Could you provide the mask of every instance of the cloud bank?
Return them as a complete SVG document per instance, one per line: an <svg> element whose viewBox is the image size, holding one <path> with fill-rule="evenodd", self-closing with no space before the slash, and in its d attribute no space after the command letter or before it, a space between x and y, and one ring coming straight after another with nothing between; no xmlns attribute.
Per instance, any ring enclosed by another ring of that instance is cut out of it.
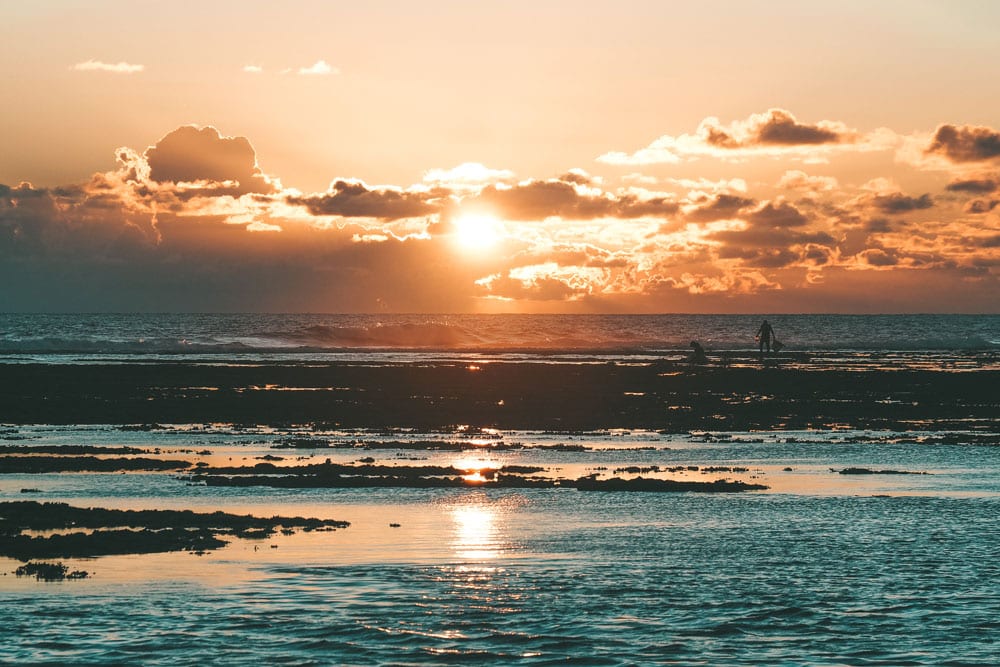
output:
<svg viewBox="0 0 1000 667"><path fill-rule="evenodd" d="M179 126L145 149L118 148L118 168L66 186L0 185L0 307L9 310L166 310L371 312L459 311L664 312L994 310L1000 299L1000 203L995 129L946 124L927 134L918 154L954 165L958 171L922 171L923 165L898 163L888 172L858 173L849 180L803 164L810 151L824 151L831 160L876 146L871 136L834 121L803 122L784 110L773 109L727 125L708 118L695 133L653 143L680 161L694 157L734 166L731 177L712 181L697 172L664 180L641 172L645 158L628 159L633 171L619 177L571 167L559 175L517 178L511 171L472 163L427 169L420 183L377 186L348 175L332 176L325 192L300 193L264 170L249 138L225 135L213 127ZM784 159L797 165L764 182L754 177L756 165Z"/></svg>

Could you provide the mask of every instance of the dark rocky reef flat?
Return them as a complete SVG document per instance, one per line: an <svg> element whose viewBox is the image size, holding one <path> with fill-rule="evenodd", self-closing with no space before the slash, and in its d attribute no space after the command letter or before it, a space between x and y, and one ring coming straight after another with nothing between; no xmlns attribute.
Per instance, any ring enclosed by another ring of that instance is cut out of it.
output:
<svg viewBox="0 0 1000 667"><path fill-rule="evenodd" d="M83 579L89 576L89 572L80 570L70 571L68 567L61 563L28 562L15 570L16 577L33 577L37 580L51 582L69 580Z"/></svg>
<svg viewBox="0 0 1000 667"><path fill-rule="evenodd" d="M279 466L269 463L260 463L253 466L200 468L189 479L211 486L227 486L238 487L261 486L277 488L366 488L385 487L408 488L450 488L473 487L517 488L548 488L552 486L551 480L530 476L544 471L544 468L532 466L509 466L496 470L489 469L479 470L479 479L472 481L466 478L474 471L461 470L451 466L405 466L337 464L327 461L326 463L295 466Z"/></svg>
<svg viewBox="0 0 1000 667"><path fill-rule="evenodd" d="M865 468L854 467L850 467L839 470L840 471L831 469L832 472L837 472L842 475L929 475L930 473L919 471L908 471L887 469L877 470Z"/></svg>
<svg viewBox="0 0 1000 667"><path fill-rule="evenodd" d="M483 449L483 445L465 440L404 440L361 438L349 440L340 439L306 438L285 438L276 441L272 448L279 449L305 449L309 450L328 449L398 450L439 451L452 451L456 452L479 449ZM494 436L488 446L489 451L545 450L581 452L591 451L591 448L581 445L558 444L544 445L526 445L522 443L508 443L502 441L502 436Z"/></svg>
<svg viewBox="0 0 1000 667"><path fill-rule="evenodd" d="M124 446L67 445L0 445L0 454L47 454L63 456L96 455L138 455L155 453L153 450Z"/></svg>
<svg viewBox="0 0 1000 667"><path fill-rule="evenodd" d="M646 479L622 479L599 480L596 475L575 479L538 476L545 469L531 466L506 466L495 470L489 469L472 471L440 466L396 466L335 464L328 463L279 467L265 462L251 467L202 468L189 478L209 486L296 488L363 488L386 487L411 488L566 488L588 491L730 492L767 489L764 485L725 480L711 482Z"/></svg>
<svg viewBox="0 0 1000 667"><path fill-rule="evenodd" d="M191 466L190 462L182 460L165 460L139 457L135 458L122 457L100 458L89 456L21 456L1 455L0 460L0 474L25 473L90 472L149 471L167 471L184 469Z"/></svg>
<svg viewBox="0 0 1000 667"><path fill-rule="evenodd" d="M582 491L628 492L736 492L769 489L766 485L748 483L721 479L713 482L649 479L640 477L633 479L623 479L615 478L607 480L599 480L588 478L581 478L574 483L575 488Z"/></svg>
<svg viewBox="0 0 1000 667"><path fill-rule="evenodd" d="M2 364L0 390L0 423L33 423L138 424L151 427L161 423L325 424L338 428L411 428L433 430L459 424L508 429L545 430L570 433L605 428L644 428L674 432L828 428L832 425L906 431L961 430L992 421L1000 411L1000 371L982 370L961 373L922 369L866 370L810 370L784 366L692 368L666 362L644 366L608 364L555 364L510 362L482 364L474 373L461 363L370 365L339 363L300 365L285 363L222 366L164 362L153 364L90 365ZM191 393L191 386L214 386L219 391ZM300 387L319 391L283 391L266 387Z"/></svg>
<svg viewBox="0 0 1000 667"><path fill-rule="evenodd" d="M22 502L0 502L0 555L20 560L85 557L119 554L134 554L179 551L201 552L225 546L227 537L259 539L269 537L280 529L284 532L300 529L306 531L335 529L350 526L347 522L312 518L275 516L266 518L220 512L198 513L186 510L118 510L74 507L63 503ZM26 531L61 531L47 536L30 535Z"/></svg>

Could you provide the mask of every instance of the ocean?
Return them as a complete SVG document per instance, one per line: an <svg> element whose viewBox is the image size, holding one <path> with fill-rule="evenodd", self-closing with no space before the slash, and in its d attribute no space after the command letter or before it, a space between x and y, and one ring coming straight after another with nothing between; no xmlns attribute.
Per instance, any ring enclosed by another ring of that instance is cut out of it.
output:
<svg viewBox="0 0 1000 667"><path fill-rule="evenodd" d="M841 315L646 316L2 315L0 322L0 503L35 501L114 509L173 509L350 521L345 529L230 538L223 548L52 558L89 577L48 583L14 575L23 558L0 556L0 663L103 664L486 665L995 665L1000 613L1000 315L845 316ZM581 479L701 483L699 491L586 491ZM87 469L97 460L138 459L188 461L179 470ZM777 354L759 356L753 335L765 316L785 347ZM440 468L463 473L451 479L385 475ZM708 364L690 363L691 340L705 346ZM748 485L740 492L711 492L716 479ZM308 474L345 465L347 475ZM30 529L39 538L60 531Z"/></svg>

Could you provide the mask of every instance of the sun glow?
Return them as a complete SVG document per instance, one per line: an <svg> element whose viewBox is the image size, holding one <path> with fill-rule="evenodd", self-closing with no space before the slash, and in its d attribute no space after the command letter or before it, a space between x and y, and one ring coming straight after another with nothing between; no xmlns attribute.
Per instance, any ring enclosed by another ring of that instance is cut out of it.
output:
<svg viewBox="0 0 1000 667"><path fill-rule="evenodd" d="M457 244L465 250L483 251L495 246L502 238L504 231L502 223L492 216L480 214L469 214L456 218L453 223L454 227L454 237Z"/></svg>

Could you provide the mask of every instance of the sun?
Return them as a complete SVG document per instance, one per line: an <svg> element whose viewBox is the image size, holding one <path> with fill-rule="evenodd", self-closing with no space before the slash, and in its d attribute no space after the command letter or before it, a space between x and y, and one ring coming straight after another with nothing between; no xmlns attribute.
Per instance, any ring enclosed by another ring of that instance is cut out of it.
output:
<svg viewBox="0 0 1000 667"><path fill-rule="evenodd" d="M454 229L454 239L459 246L466 250L482 251L494 247L501 239L504 231L503 226L495 217L483 214L468 214L458 217L453 221Z"/></svg>

